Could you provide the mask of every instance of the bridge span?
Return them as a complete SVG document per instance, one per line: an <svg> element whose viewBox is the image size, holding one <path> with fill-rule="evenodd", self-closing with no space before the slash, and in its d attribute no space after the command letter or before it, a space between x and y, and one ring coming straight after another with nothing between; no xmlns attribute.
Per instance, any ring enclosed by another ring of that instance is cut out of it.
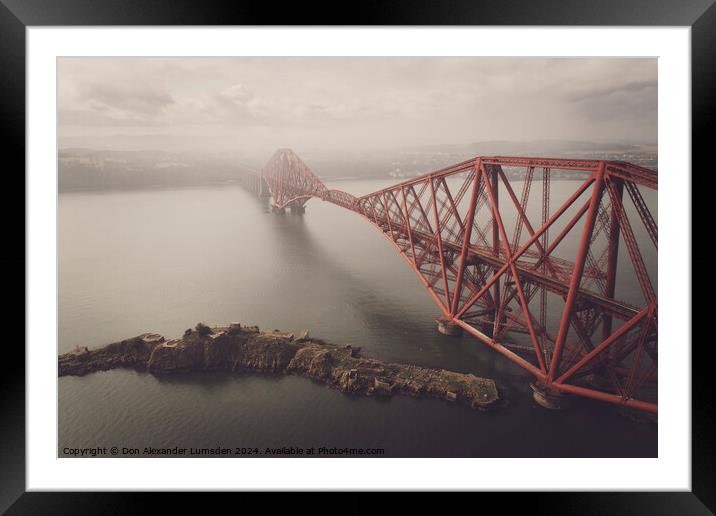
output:
<svg viewBox="0 0 716 516"><path fill-rule="evenodd" d="M307 200L317 198L357 213L377 228L406 261L442 312L437 328L447 335L459 335L465 331L532 374L535 401L549 408L561 408L569 394L583 396L657 413L658 349L657 321L658 299L653 274L646 265L657 254L658 228L642 192L659 188L657 171L620 161L480 156L359 197L340 190L329 189L291 149L278 149L259 174L246 174L244 184L257 195L270 196L274 211L304 213ZM570 194L557 200L552 183L556 176L569 186Z"/></svg>

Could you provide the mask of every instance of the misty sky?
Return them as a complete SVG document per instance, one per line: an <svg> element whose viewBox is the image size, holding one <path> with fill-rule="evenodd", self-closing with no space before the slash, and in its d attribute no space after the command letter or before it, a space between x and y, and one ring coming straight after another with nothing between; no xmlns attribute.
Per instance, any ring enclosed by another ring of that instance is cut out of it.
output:
<svg viewBox="0 0 716 516"><path fill-rule="evenodd" d="M268 152L279 146L304 150L352 151L436 144L467 143L488 140L523 140L546 139L657 142L657 60L649 59L414 58L62 58L58 60L58 113L60 146L131 150Z"/></svg>

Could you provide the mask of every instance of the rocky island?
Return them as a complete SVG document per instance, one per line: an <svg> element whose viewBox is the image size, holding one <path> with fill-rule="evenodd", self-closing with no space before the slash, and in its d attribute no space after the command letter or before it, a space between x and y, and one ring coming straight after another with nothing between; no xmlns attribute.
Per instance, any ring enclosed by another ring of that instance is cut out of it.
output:
<svg viewBox="0 0 716 516"><path fill-rule="evenodd" d="M411 365L387 363L360 355L360 348L342 347L308 336L308 331L297 337L290 333L277 331L261 332L258 327L232 323L227 326L210 327L200 323L193 329L188 329L181 339L167 339L159 334L147 333L96 349L79 348L59 356L59 376L80 375L118 368L129 368L157 375L163 375L199 371L254 372L301 375L345 392L363 395L384 395L401 394L413 396L425 395L465 404L476 409L486 409L494 406L500 397L494 380L445 370Z"/></svg>

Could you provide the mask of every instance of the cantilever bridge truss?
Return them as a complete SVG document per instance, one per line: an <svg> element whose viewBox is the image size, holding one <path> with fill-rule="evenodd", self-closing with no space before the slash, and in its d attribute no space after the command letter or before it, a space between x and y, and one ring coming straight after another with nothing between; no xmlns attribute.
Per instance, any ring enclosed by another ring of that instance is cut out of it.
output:
<svg viewBox="0 0 716 516"><path fill-rule="evenodd" d="M360 197L326 187L290 149L279 149L252 183L269 189L275 209L302 208L310 198L317 198L356 212L376 227L405 259L442 312L441 324L464 330L534 375L536 386L551 394L569 393L656 412L658 297L649 263L656 263L658 228L642 193L658 188L657 172L627 162L515 157L477 157Z"/></svg>

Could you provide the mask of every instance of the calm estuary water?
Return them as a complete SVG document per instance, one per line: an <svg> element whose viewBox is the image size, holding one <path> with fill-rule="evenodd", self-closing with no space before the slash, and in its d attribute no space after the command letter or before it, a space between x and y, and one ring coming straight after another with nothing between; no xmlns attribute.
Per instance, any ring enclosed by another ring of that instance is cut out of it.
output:
<svg viewBox="0 0 716 516"><path fill-rule="evenodd" d="M495 378L510 403L498 411L483 413L431 399L418 400L397 396L389 400L350 397L301 377L215 374L193 374L162 379L141 373L120 370L59 379L59 455L65 447L283 447L383 447L386 456L446 457L450 456L503 457L640 457L657 455L657 426L632 421L607 404L581 399L566 412L549 412L531 401L530 376L474 339L445 337L435 331L436 306L409 268L380 233L357 215L317 200L308 202L306 216L275 216L238 186L130 192L60 194L59 199L59 352L69 351L77 345L94 347L149 331L176 338L199 321L214 324L236 321L298 332L307 327L313 336L342 345L362 346L364 354L385 360L445 368ZM338 181L329 185L357 194L371 192L394 181Z"/></svg>

